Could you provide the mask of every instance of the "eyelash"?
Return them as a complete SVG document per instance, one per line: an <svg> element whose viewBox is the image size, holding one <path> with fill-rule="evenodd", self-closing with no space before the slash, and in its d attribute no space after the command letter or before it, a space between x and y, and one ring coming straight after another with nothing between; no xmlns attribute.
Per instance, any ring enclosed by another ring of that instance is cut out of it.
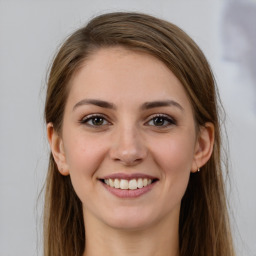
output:
<svg viewBox="0 0 256 256"><path fill-rule="evenodd" d="M177 123L175 119L167 115L163 114L157 114L152 116L151 116L149 120L145 123L145 125L150 126L154 126L160 128L165 128L173 125L177 125ZM93 114L83 117L79 122L82 124L84 124L90 127L99 128L107 125L111 125L111 124L104 115L100 114ZM163 125L157 126L159 125L154 124L150 124L150 122L153 122L158 118L162 119ZM102 123L98 125L93 124L92 122L96 120L96 118L97 118L101 119ZM89 123L90 122L92 123Z"/></svg>
<svg viewBox="0 0 256 256"><path fill-rule="evenodd" d="M104 115L100 114L93 114L86 116L81 119L80 122L82 124L84 124L88 126L97 128L100 127L107 125L110 125L111 124ZM102 119L103 122L107 122L104 124L96 125L92 123L90 125L89 122L92 122L96 120L96 118L98 118Z"/></svg>
<svg viewBox="0 0 256 256"><path fill-rule="evenodd" d="M177 124L176 120L168 115L164 114L157 114L155 115L150 117L150 120L146 122L148 126L153 126L161 128L165 128L173 125L177 125ZM148 123L153 122L158 118L162 119L162 120L164 123L164 125L159 125L161 126L155 125L151 125ZM167 125L166 123L167 121Z"/></svg>

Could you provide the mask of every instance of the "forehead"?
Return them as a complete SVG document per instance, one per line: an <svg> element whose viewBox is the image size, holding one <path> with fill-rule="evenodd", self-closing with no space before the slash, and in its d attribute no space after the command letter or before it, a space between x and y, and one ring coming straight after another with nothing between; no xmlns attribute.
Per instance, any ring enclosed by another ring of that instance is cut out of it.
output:
<svg viewBox="0 0 256 256"><path fill-rule="evenodd" d="M84 62L82 66L72 79L69 98L72 100L78 100L84 98L97 98L109 101L119 101L127 104L132 101L134 103L144 101L163 100L173 98L187 104L190 102L182 85L175 75L169 70L165 64L155 57L146 53L128 49L121 47L112 47L110 48L103 48L96 51Z"/></svg>

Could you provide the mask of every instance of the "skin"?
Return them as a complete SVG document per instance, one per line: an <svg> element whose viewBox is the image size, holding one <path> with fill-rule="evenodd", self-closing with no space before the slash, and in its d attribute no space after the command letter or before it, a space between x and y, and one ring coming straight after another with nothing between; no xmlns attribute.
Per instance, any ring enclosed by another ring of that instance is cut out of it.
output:
<svg viewBox="0 0 256 256"><path fill-rule="evenodd" d="M70 175L75 190L83 205L86 235L86 249L84 255L88 256L99 255L153 255L170 256L179 255L178 230L180 204L188 183L189 175L207 162L212 152L214 127L209 122L197 132L193 116L193 111L183 86L170 70L160 61L154 57L144 53L132 51L119 47L96 50L70 82L70 91L65 108L63 124L61 135L55 132L51 123L47 127L49 141L53 155L60 171L64 175ZM150 191L136 198L120 198L110 193L99 179L114 173L132 174L138 173L150 175L157 178ZM150 106L145 109L145 102L167 101L172 103L164 106ZM108 102L113 107L99 106L87 101L92 99ZM162 121L155 115L163 116ZM101 118L94 118L100 114Z"/></svg>

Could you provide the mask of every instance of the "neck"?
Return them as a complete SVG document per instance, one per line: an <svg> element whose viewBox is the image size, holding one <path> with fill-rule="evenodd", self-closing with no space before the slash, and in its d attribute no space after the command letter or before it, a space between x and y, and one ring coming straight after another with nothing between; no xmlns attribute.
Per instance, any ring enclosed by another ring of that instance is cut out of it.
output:
<svg viewBox="0 0 256 256"><path fill-rule="evenodd" d="M87 213L85 224L86 236L86 247L83 256L96 256L101 255L110 256L114 255L131 256L179 256L178 221L173 222L173 218L166 219L147 228L136 230L127 230L115 229L99 222L97 219L92 216L89 217Z"/></svg>

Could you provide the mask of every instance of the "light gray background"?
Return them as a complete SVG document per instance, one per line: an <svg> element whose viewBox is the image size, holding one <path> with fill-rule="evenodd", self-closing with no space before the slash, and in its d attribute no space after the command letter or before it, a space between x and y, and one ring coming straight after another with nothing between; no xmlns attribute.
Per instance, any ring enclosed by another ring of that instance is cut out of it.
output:
<svg viewBox="0 0 256 256"><path fill-rule="evenodd" d="M43 120L44 87L47 69L57 47L70 32L84 24L95 15L110 11L142 11L169 20L184 29L199 45L205 53L213 68L227 114L227 130L229 135L230 145L231 163L230 172L232 184L230 202L234 217L231 221L234 228L235 242L239 255L246 256L256 256L256 174L255 170L256 162L256 130L255 85L245 67L239 62L226 60L223 51L223 29L226 4L220 0L131 0L127 1L117 0L36 1L6 1L0 1L0 256L29 255L41 255L42 242L41 225L42 198L38 200L38 196L42 187L47 168L48 148Z"/></svg>

